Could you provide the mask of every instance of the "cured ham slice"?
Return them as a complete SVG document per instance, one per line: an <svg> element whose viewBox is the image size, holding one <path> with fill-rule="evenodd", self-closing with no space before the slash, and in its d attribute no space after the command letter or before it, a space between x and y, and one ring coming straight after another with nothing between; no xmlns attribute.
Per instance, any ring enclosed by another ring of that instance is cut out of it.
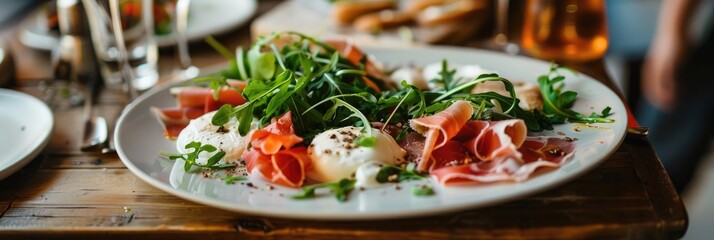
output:
<svg viewBox="0 0 714 240"><path fill-rule="evenodd" d="M433 169L437 169L445 167L456 166L467 164L474 161L469 155L467 150L462 143L454 140L448 140L445 145L440 148L436 149L432 152L433 164Z"/></svg>
<svg viewBox="0 0 714 240"><path fill-rule="evenodd" d="M511 120L495 121L488 122L480 121L473 121L466 124L471 128L480 133L474 138L465 142L467 149L477 158L484 161L491 161L499 158L510 157L521 158L521 153L517 150L525 141L527 133L527 128L523 120L516 119Z"/></svg>
<svg viewBox="0 0 714 240"><path fill-rule="evenodd" d="M253 131L249 138L251 145L251 149L244 152L243 157L246 163L246 169L251 174L257 171L261 174L268 180L277 184L290 187L300 187L304 182L306 174L306 170L310 167L311 163L306 147L293 147L303 140L295 134L291 117L291 112L288 112L262 129Z"/></svg>
<svg viewBox="0 0 714 240"><path fill-rule="evenodd" d="M216 110L225 104L229 104L233 106L237 106L247 102L240 93L234 89L226 88L220 90L218 99L214 99L213 90L199 87L179 87L181 88L172 89L172 91L176 96L179 108L188 107L203 107L204 111L208 112Z"/></svg>
<svg viewBox="0 0 714 240"><path fill-rule="evenodd" d="M249 139L252 146L265 154L274 154L283 148L288 149L297 144L303 141L303 139L295 134L294 131L291 118L291 113L287 112L271 124L262 129L256 130L254 131Z"/></svg>
<svg viewBox="0 0 714 240"><path fill-rule="evenodd" d="M310 161L305 147L298 147L290 149L283 150L271 155L264 154L260 151L254 149L244 152L243 157L246 163L246 168L249 173L254 174L256 170L266 179L277 184L290 187L300 187L304 182L306 169L310 166Z"/></svg>
<svg viewBox="0 0 714 240"><path fill-rule="evenodd" d="M422 154L417 161L417 170L425 171L432 168L432 160L431 155L433 151L445 145L448 140L457 135L462 127L471 117L473 113L473 108L469 102L465 101L456 101L446 109L434 115L410 120L410 124L411 128L420 133L426 137Z"/></svg>
<svg viewBox="0 0 714 240"><path fill-rule="evenodd" d="M152 108L152 112L159 118L164 127L164 135L169 139L176 139L181 130L187 126L190 120L194 119L204 114L218 109L225 104L229 104L233 106L237 106L246 102L241 93L232 88L224 88L219 91L218 99L214 99L214 90L208 88L196 87L177 87L171 89L171 93L176 95L177 107L163 108ZM242 89L245 85L244 81L228 80L229 84L238 88Z"/></svg>
<svg viewBox="0 0 714 240"><path fill-rule="evenodd" d="M189 107L181 108L177 107L169 108L158 108L152 107L151 110L158 118L164 127L164 135L169 139L176 139L181 131L188 125L190 120L197 118L205 114L203 107Z"/></svg>
<svg viewBox="0 0 714 240"><path fill-rule="evenodd" d="M545 160L545 161L557 164L561 164L565 161L569 154L573 153L575 147L572 143L572 139L568 140L559 138L532 138L525 141L523 145L519 148L519 152L523 152L523 162L528 163L535 162L539 160Z"/></svg>
<svg viewBox="0 0 714 240"><path fill-rule="evenodd" d="M523 158L518 158L511 156L498 158L492 161L480 161L459 166L438 168L430 173L442 184L448 184L468 182L477 183L485 183L501 181L514 181L519 182L528 179L537 169L545 167L559 167L568 159L572 157L574 153L574 146L571 142L557 138L540 139L542 138L532 138L524 141L519 151L523 154Z"/></svg>

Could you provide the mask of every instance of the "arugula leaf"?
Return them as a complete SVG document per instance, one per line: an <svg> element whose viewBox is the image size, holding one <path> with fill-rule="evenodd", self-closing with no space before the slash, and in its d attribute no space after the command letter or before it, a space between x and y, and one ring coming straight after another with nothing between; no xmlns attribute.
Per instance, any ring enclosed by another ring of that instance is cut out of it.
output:
<svg viewBox="0 0 714 240"><path fill-rule="evenodd" d="M359 146L369 147L373 146L376 141L375 137L373 136L371 124L365 115L355 107L344 101L339 99L334 99L335 103L335 106L339 107L340 106L344 107L352 111L352 114L347 117L355 117L359 118L362 122L363 126L363 130L365 134L359 137L356 142Z"/></svg>
<svg viewBox="0 0 714 240"><path fill-rule="evenodd" d="M538 82L544 104L542 116L550 123L564 123L567 121L571 122L592 123L610 123L614 122L614 119L607 118L610 114L611 107L607 107L599 114L594 113L589 116L586 116L570 109L572 106L577 96L577 93L570 91L561 92L564 85L563 81L566 78L557 71L558 67L553 65L548 74L543 75L538 78Z"/></svg>
<svg viewBox="0 0 714 240"><path fill-rule="evenodd" d="M410 180L425 180L428 173L421 173L414 170L413 164L410 164L411 167L404 169L399 167L388 165L382 167L379 171L376 178L377 182L381 183L392 182L398 182Z"/></svg>
<svg viewBox="0 0 714 240"><path fill-rule="evenodd" d="M285 83L280 86L274 96L270 99L266 108L264 111L265 115L270 117L280 115L285 111L279 111L287 108L286 102L294 93L294 91L289 91L289 84L286 83L292 82L293 76L293 72L290 70L285 70L277 77L276 81Z"/></svg>
<svg viewBox="0 0 714 240"><path fill-rule="evenodd" d="M231 116L235 114L234 112L234 108L229 104L224 104L224 105L220 107L214 115L211 120L211 124L215 126L222 126L228 123L230 119Z"/></svg>
<svg viewBox="0 0 714 240"><path fill-rule="evenodd" d="M420 196L427 196L434 195L434 192L433 188L429 185L419 185L421 186L416 186L412 187L411 191L413 195Z"/></svg>
<svg viewBox="0 0 714 240"><path fill-rule="evenodd" d="M190 171L192 166L196 166L201 168L214 169L220 169L224 168L235 167L235 164L216 164L226 155L225 151L221 150L212 156L208 159L206 164L201 164L196 162L201 152L214 152L218 150L217 148L209 144L204 145L196 140L185 145L185 149L194 149L190 153L184 154L173 154L162 152L160 154L167 157L171 160L181 159L185 161L184 168L186 172Z"/></svg>
<svg viewBox="0 0 714 240"><path fill-rule="evenodd" d="M244 51L242 47L238 47L236 50L236 68L237 68L240 75L240 78L246 82L249 78L247 72L245 68L245 55Z"/></svg>
<svg viewBox="0 0 714 240"><path fill-rule="evenodd" d="M356 181L355 179L349 179L345 178L337 182L331 183L325 183L309 186L303 188L301 193L292 196L293 199L306 199L313 198L317 196L315 192L318 189L325 188L330 189L335 196L338 201L343 202L347 201L347 196L354 188Z"/></svg>
<svg viewBox="0 0 714 240"><path fill-rule="evenodd" d="M398 182L414 180L427 180L428 173L423 173L415 171L415 163L410 163L404 168L393 166L386 165L381 168L377 174L376 178L377 182L381 183L392 182ZM420 196L427 196L435 194L432 187L428 184L418 186L414 186L411 191L413 195Z"/></svg>
<svg viewBox="0 0 714 240"><path fill-rule="evenodd" d="M225 183L230 185L235 183L235 182L247 180L247 178L242 176L238 176L228 175L226 176L221 178Z"/></svg>
<svg viewBox="0 0 714 240"><path fill-rule="evenodd" d="M252 104L243 104L246 106L243 108L239 109L236 113L239 126L238 127L238 131L240 136L247 136L248 132L249 132L251 127L251 123L253 119L253 110L254 108Z"/></svg>
<svg viewBox="0 0 714 240"><path fill-rule="evenodd" d="M432 81L430 82L438 83L442 85L443 85L443 89L446 91L452 90L454 88L458 86L458 81L454 78L456 71L456 69L449 69L447 60L443 58L442 63L442 68L440 72L439 73L440 78L430 80Z"/></svg>

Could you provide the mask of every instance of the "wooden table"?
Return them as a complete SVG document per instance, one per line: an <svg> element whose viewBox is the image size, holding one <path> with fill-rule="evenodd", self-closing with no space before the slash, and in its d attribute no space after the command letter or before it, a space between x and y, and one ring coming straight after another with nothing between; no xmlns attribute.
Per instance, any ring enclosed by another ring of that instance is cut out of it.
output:
<svg viewBox="0 0 714 240"><path fill-rule="evenodd" d="M59 238L72 238L203 239L208 237L228 239L269 237L274 238L344 239L360 238L393 239L502 238L628 238L649 239L678 238L684 235L687 227L687 216L682 203L646 137L628 134L624 142L610 158L594 170L566 184L526 198L494 206L443 215L411 219L365 222L342 222L300 221L259 217L229 212L185 201L154 188L134 176L121 162L117 156L85 153L78 151L81 132L81 108L53 112L56 122L51 141L43 153L19 172L0 182L0 239ZM11 45L18 63L18 82L14 88L38 96L37 82L51 78L47 53L31 50L12 40ZM112 120L127 102L122 93L106 91L99 100L96 113ZM195 64L202 67L221 62L221 58L204 44L193 44L191 48ZM249 39L249 27L244 27L220 37L231 48L240 45L247 46ZM573 66L611 86L601 61ZM172 51L162 51L161 70L167 73L175 63ZM259 14L274 6L275 1L261 1ZM12 36L7 30L1 36Z"/></svg>

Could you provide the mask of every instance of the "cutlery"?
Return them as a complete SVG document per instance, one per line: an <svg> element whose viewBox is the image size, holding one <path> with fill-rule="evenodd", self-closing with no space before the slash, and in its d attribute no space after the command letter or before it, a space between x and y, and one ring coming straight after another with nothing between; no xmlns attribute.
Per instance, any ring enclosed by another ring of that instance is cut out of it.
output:
<svg viewBox="0 0 714 240"><path fill-rule="evenodd" d="M94 81L87 89L86 94L87 96L84 103L83 115L84 129L80 151L98 151L104 148L106 145L108 137L108 128L106 119L100 116L93 116L93 108L95 96L97 94L98 86Z"/></svg>

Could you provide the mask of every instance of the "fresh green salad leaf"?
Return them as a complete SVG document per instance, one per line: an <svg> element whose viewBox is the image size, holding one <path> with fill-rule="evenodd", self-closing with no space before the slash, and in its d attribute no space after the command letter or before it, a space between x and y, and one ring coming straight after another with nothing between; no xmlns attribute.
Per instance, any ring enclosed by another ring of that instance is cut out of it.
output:
<svg viewBox="0 0 714 240"><path fill-rule="evenodd" d="M601 114L593 113L589 116L584 115L570 109L575 101L578 93L571 91L563 91L565 77L558 72L559 67L552 65L548 74L543 75L538 78L538 82L543 99L544 105L542 115L549 123L555 124L559 124L567 122L596 123L611 123L615 120L606 117L611 115L611 108L607 107L601 111Z"/></svg>
<svg viewBox="0 0 714 240"><path fill-rule="evenodd" d="M239 181L243 181L247 180L247 178L243 176L238 176L228 175L226 176L221 178L225 183L230 185L235 183Z"/></svg>
<svg viewBox="0 0 714 240"><path fill-rule="evenodd" d="M430 185L421 185L419 186L414 186L411 190L412 194L416 195L417 196L427 196L434 195L435 193L433 189Z"/></svg>
<svg viewBox="0 0 714 240"><path fill-rule="evenodd" d="M309 186L303 188L301 193L296 195L291 196L294 199L306 199L313 198L317 196L315 192L318 189L325 188L330 189L333 194L334 194L338 201L343 202L347 200L347 196L354 188L356 181L355 179L343 179L339 181L332 183L325 183L314 185Z"/></svg>
<svg viewBox="0 0 714 240"><path fill-rule="evenodd" d="M206 164L201 164L196 162L200 153L202 152L206 152L210 153L215 152L219 149L209 144L203 144L199 142L193 141L185 146L185 149L193 149L193 151L189 153L185 154L173 154L162 152L160 154L167 157L171 160L181 159L185 161L184 167L184 171L188 172L191 168L193 166L210 169L221 169L226 168L235 167L235 164L217 164L226 154L222 149L213 155L208 159Z"/></svg>
<svg viewBox="0 0 714 240"><path fill-rule="evenodd" d="M389 165L383 166L379 171L376 178L377 182L381 183L392 182L398 182L410 180L425 180L428 173L415 172L413 163L404 168Z"/></svg>
<svg viewBox="0 0 714 240"><path fill-rule="evenodd" d="M394 182L398 182L414 180L427 180L428 173L424 173L415 171L415 163L410 163L404 168L393 166L387 165L382 167L378 172L376 178L377 182L381 183ZM420 196L426 196L433 195L434 192L430 184L424 184L422 185L413 187L411 191L413 195Z"/></svg>

